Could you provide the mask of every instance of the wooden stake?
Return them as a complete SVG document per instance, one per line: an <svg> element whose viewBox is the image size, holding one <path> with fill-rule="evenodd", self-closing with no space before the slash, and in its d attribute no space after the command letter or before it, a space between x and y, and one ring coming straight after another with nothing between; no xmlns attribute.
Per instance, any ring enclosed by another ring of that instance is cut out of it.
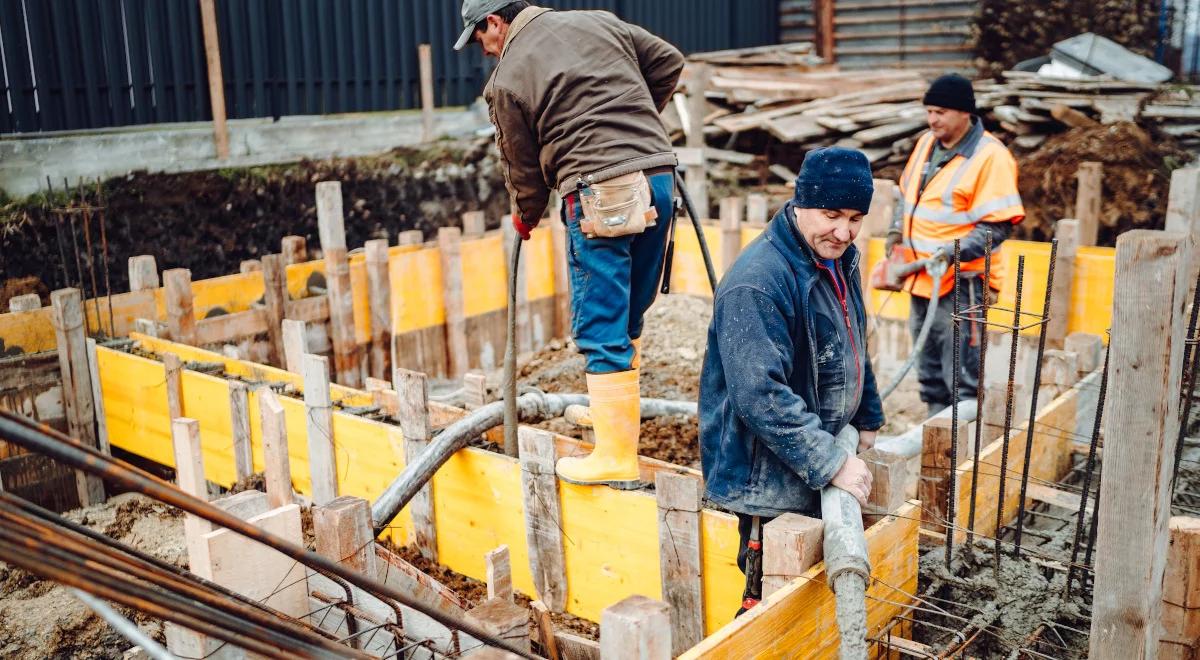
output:
<svg viewBox="0 0 1200 660"><path fill-rule="evenodd" d="M398 233L398 245L404 246L407 245L421 245L424 241L423 232L419 230L409 230Z"/></svg>
<svg viewBox="0 0 1200 660"><path fill-rule="evenodd" d="M160 281L155 258L151 255L139 255L128 258L128 273L131 292L135 292L160 288Z"/></svg>
<svg viewBox="0 0 1200 660"><path fill-rule="evenodd" d="M1121 235L1117 242L1116 272L1110 353L1110 398L1104 421L1104 479L1099 498L1094 597L1089 657L1100 660L1156 657L1167 551L1175 448L1178 440L1180 387L1190 268L1185 234L1136 230Z"/></svg>
<svg viewBox="0 0 1200 660"><path fill-rule="evenodd" d="M704 119L708 112L708 105L705 95L711 76L710 66L703 64L693 64L688 66L690 77L687 84L688 90L688 120L691 128L686 134L686 147L701 149L701 164L688 167L685 174L686 184L697 213L701 216L699 220L706 220L710 210L706 159L702 157L706 143L704 132Z"/></svg>
<svg viewBox="0 0 1200 660"><path fill-rule="evenodd" d="M261 261L257 259L250 259L246 260L242 260L239 264L239 273L244 274L254 272L260 272L263 270Z"/></svg>
<svg viewBox="0 0 1200 660"><path fill-rule="evenodd" d="M271 509L291 504L294 500L292 490L285 411L272 390L265 386L258 389L265 469L265 485Z"/></svg>
<svg viewBox="0 0 1200 660"><path fill-rule="evenodd" d="M422 109L422 142L431 142L436 138L435 127L435 110L434 91L432 49L430 44L420 44L418 49L420 80L420 89Z"/></svg>
<svg viewBox="0 0 1200 660"><path fill-rule="evenodd" d="M747 196L746 211L746 221L749 226L754 227L765 227L770 218L769 202L766 196L761 194L752 194Z"/></svg>
<svg viewBox="0 0 1200 660"><path fill-rule="evenodd" d="M220 50L215 5L215 0L200 0L202 27L205 50L211 109L213 120L214 144L218 160L226 160L230 157L228 128L226 121L226 111Z"/></svg>
<svg viewBox="0 0 1200 660"><path fill-rule="evenodd" d="M508 545L502 545L485 555L487 592L489 599L499 598L511 602L515 602L512 582L510 556Z"/></svg>
<svg viewBox="0 0 1200 660"><path fill-rule="evenodd" d="M194 315L190 270L184 269L171 269L163 273L165 288L167 324L172 341L195 346L196 322Z"/></svg>
<svg viewBox="0 0 1200 660"><path fill-rule="evenodd" d="M95 339L87 338L86 343L88 362L90 391L93 402L94 415L96 420L97 448L106 455L111 455L111 448L107 428L107 422L99 373L97 343Z"/></svg>
<svg viewBox="0 0 1200 660"><path fill-rule="evenodd" d="M405 446L406 461L412 462L427 448L431 434L428 406L428 382L425 374L404 369L394 369L393 386L399 396L399 420ZM437 540L431 480L413 497L408 506L413 522L411 540L424 557L432 561L437 561Z"/></svg>
<svg viewBox="0 0 1200 660"><path fill-rule="evenodd" d="M341 183L336 181L325 181L317 184L316 190L320 241L325 258L325 273L328 290L330 328L334 351L334 366L338 382L349 387L361 388L362 376L360 372L353 311L353 295L346 245L342 204Z"/></svg>
<svg viewBox="0 0 1200 660"><path fill-rule="evenodd" d="M1098 335L1081 332L1076 332L1068 335L1064 341L1065 350L1076 354L1081 378L1101 367L1103 361L1104 347L1103 339Z"/></svg>
<svg viewBox="0 0 1200 660"><path fill-rule="evenodd" d="M660 471L655 474L655 485L658 513L658 526L662 592L671 612L671 630L673 645L673 655L679 655L705 638L702 572L700 518L702 487L701 480L692 476Z"/></svg>
<svg viewBox="0 0 1200 660"><path fill-rule="evenodd" d="M315 505L322 506L338 497L337 463L335 452L328 358L307 353L304 357L304 397L306 409L306 421L312 500Z"/></svg>
<svg viewBox="0 0 1200 660"><path fill-rule="evenodd" d="M262 260L264 285L264 301L266 306L267 324L267 332L269 340L269 363L274 366L285 366L285 356L282 324L286 314L286 305L288 298L286 274L286 266L283 255L265 255Z"/></svg>
<svg viewBox="0 0 1200 660"><path fill-rule="evenodd" d="M566 227L560 222L555 222L550 225L552 236L555 303L555 325L554 336L561 338L571 336L571 314L569 262L567 257L569 240Z"/></svg>
<svg viewBox="0 0 1200 660"><path fill-rule="evenodd" d="M630 660L669 660L672 656L670 609L666 603L635 594L602 611L600 626L600 658Z"/></svg>
<svg viewBox="0 0 1200 660"><path fill-rule="evenodd" d="M9 302L9 311L12 313L35 311L41 308L41 300L39 294L25 294L27 295L16 296L12 297Z"/></svg>
<svg viewBox="0 0 1200 660"><path fill-rule="evenodd" d="M486 377L484 373L476 371L468 372L464 377L465 407L468 410L473 410L487 404L488 400Z"/></svg>
<svg viewBox="0 0 1200 660"><path fill-rule="evenodd" d="M466 334L466 327L461 256L461 230L456 227L440 227L438 234L438 246L440 251L443 276L443 292L446 320L446 331L449 365L449 378L460 380L469 368L469 352Z"/></svg>
<svg viewBox="0 0 1200 660"><path fill-rule="evenodd" d="M873 448L859 455L873 475L872 487L866 510L870 512L864 515L864 522L868 527L905 504L910 480L908 461L905 457Z"/></svg>
<svg viewBox="0 0 1200 660"><path fill-rule="evenodd" d="M182 387L183 365L178 355L171 353L162 353L161 357L164 373L168 415L170 421L184 417Z"/></svg>
<svg viewBox="0 0 1200 660"><path fill-rule="evenodd" d="M538 631L538 640L546 657L550 660L560 660L561 657L555 637L554 626L550 614L549 608L541 600L532 600L530 605Z"/></svg>
<svg viewBox="0 0 1200 660"><path fill-rule="evenodd" d="M763 586L762 595L765 599L792 580L802 575L822 559L823 524L820 520L790 513L778 517L763 526Z"/></svg>
<svg viewBox="0 0 1200 660"><path fill-rule="evenodd" d="M918 485L918 494L923 506L922 527L935 532L944 533L946 529L947 500L951 479L956 479L951 454L951 442L952 426L950 417L936 417L925 421L923 429L923 446L921 464L921 476ZM960 448L965 445L968 423L960 420L959 429Z"/></svg>
<svg viewBox="0 0 1200 660"><path fill-rule="evenodd" d="M736 197L726 197L720 201L721 245L723 272L728 272L741 252L741 227L743 207L743 199Z"/></svg>
<svg viewBox="0 0 1200 660"><path fill-rule="evenodd" d="M836 60L836 49L834 0L815 0L814 17L816 23L815 28L817 39L817 54L827 64L833 64Z"/></svg>
<svg viewBox="0 0 1200 660"><path fill-rule="evenodd" d="M1173 170L1166 219L1166 231L1182 232L1190 236L1192 270L1188 276L1188 281L1194 284L1200 271L1200 168L1192 167Z"/></svg>
<svg viewBox="0 0 1200 660"><path fill-rule="evenodd" d="M179 417L171 421L177 487L186 493L203 501L209 501L207 482L205 478L199 424L197 420ZM194 561L207 556L207 549L203 539L204 535L212 531L212 524L200 517L190 514L185 514L184 526L186 546L189 560Z"/></svg>
<svg viewBox="0 0 1200 660"><path fill-rule="evenodd" d="M291 265L301 263L308 261L307 244L306 238L302 236L290 235L284 237L281 241L281 252L284 258L285 265Z"/></svg>
<svg viewBox="0 0 1200 660"><path fill-rule="evenodd" d="M324 505L313 507L313 522L316 552L345 566L373 578L377 575L377 557L368 501L358 497L341 496Z"/></svg>
<svg viewBox="0 0 1200 660"><path fill-rule="evenodd" d="M81 293L78 289L60 289L51 294L51 318L55 331L56 341L69 434L87 447L98 447L95 431L95 412L90 381ZM85 507L105 501L103 482L98 478L82 471L76 471L77 488L81 507Z"/></svg>
<svg viewBox="0 0 1200 660"><path fill-rule="evenodd" d="M388 244L384 239L368 241L365 245L368 280L372 342L369 364L371 376L385 380L390 372L390 346L392 333L391 324L391 289Z"/></svg>
<svg viewBox="0 0 1200 660"><path fill-rule="evenodd" d="M303 320L285 319L281 321L281 330L284 360L284 365L289 372L298 374L302 373L303 357L308 352L307 331L306 324Z"/></svg>
<svg viewBox="0 0 1200 660"><path fill-rule="evenodd" d="M231 416L231 433L233 441L233 451L236 480L242 481L254 473L249 406L249 396L248 389L245 383L231 380L228 385L229 389Z"/></svg>
<svg viewBox="0 0 1200 660"><path fill-rule="evenodd" d="M554 436L548 432L523 426L519 430L518 435L526 526L526 535L531 573L538 597L554 612L563 612L566 605L566 580L565 559L561 530L561 508L558 491L558 480L554 470L556 456Z"/></svg>
<svg viewBox="0 0 1200 660"><path fill-rule="evenodd" d="M474 238L483 236L486 231L486 215L481 211L464 212L461 217L463 226L463 231L462 233L464 238Z"/></svg>
<svg viewBox="0 0 1200 660"><path fill-rule="evenodd" d="M1075 267L1075 261L1080 239L1079 221L1070 219L1063 219L1058 222L1056 229L1058 244L1051 305L1046 335L1047 348L1063 348L1067 332Z"/></svg>
<svg viewBox="0 0 1200 660"><path fill-rule="evenodd" d="M1077 172L1078 187L1076 200L1075 217L1079 223L1079 245L1086 246L1093 246L1097 244L1102 208L1103 180L1103 163L1088 161L1079 164Z"/></svg>

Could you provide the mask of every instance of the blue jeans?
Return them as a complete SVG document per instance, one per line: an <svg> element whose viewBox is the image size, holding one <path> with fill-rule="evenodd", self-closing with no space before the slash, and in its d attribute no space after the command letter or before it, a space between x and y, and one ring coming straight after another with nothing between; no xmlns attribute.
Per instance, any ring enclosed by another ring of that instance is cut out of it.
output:
<svg viewBox="0 0 1200 660"><path fill-rule="evenodd" d="M631 369L633 354L631 340L641 336L644 315L654 301L661 282L668 239L673 218L673 173L661 173L649 177L653 203L658 212L657 224L640 234L613 238L586 238L579 229L582 213L577 192L567 195L564 200L562 218L568 230L568 256L571 290L572 334L579 349L586 358L588 373L597 374L615 373Z"/></svg>

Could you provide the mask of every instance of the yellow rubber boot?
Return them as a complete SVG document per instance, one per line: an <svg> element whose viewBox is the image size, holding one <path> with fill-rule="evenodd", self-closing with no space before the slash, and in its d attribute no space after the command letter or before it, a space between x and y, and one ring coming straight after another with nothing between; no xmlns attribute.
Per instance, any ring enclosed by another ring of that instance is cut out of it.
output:
<svg viewBox="0 0 1200 660"><path fill-rule="evenodd" d="M566 421L577 426L588 428L593 428L591 412L589 407L580 405L572 405L567 407L564 413L564 417ZM641 338L631 340L634 352L631 362L631 369L636 370L640 370L641 357Z"/></svg>
<svg viewBox="0 0 1200 660"><path fill-rule="evenodd" d="M566 457L559 460L556 466L557 476L570 483L585 485L604 485L623 490L640 488L637 451L640 434L640 408L639 371L635 369L611 374L590 374L586 376L590 401L591 421L594 429L596 442L592 453L586 457Z"/></svg>

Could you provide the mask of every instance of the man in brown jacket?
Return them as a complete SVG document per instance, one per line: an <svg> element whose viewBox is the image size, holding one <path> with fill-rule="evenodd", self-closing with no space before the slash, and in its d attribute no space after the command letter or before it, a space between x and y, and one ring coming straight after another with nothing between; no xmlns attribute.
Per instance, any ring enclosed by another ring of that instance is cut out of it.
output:
<svg viewBox="0 0 1200 660"><path fill-rule="evenodd" d="M562 458L556 467L560 477L569 482L627 488L638 487L639 393L639 346L644 314L653 302L662 278L666 247L672 222L675 156L659 115L674 93L684 62L679 50L641 28L621 21L611 13L595 11L555 11L512 0L463 0L464 30L455 49L477 40L485 54L499 60L484 92L502 159L517 232L526 240L546 209L552 189L563 197L562 219L568 228L573 337L586 360L591 409L568 411L568 416L595 429L596 448L588 458Z"/></svg>

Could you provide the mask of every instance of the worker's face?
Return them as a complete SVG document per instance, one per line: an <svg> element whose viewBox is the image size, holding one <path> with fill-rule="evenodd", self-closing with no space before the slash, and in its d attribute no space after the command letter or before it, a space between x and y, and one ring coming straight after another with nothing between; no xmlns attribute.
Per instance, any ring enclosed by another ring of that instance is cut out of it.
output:
<svg viewBox="0 0 1200 660"><path fill-rule="evenodd" d="M864 214L855 209L796 209L795 220L800 233L808 244L821 259L837 259L841 257L856 238L861 228Z"/></svg>
<svg viewBox="0 0 1200 660"><path fill-rule="evenodd" d="M962 111L929 105L926 109L928 125L935 138L945 145L954 145L966 132L970 123L970 114Z"/></svg>
<svg viewBox="0 0 1200 660"><path fill-rule="evenodd" d="M498 15L492 14L487 17L487 30L475 30L475 39L480 45L485 56L499 58L508 32L509 24L503 21Z"/></svg>

